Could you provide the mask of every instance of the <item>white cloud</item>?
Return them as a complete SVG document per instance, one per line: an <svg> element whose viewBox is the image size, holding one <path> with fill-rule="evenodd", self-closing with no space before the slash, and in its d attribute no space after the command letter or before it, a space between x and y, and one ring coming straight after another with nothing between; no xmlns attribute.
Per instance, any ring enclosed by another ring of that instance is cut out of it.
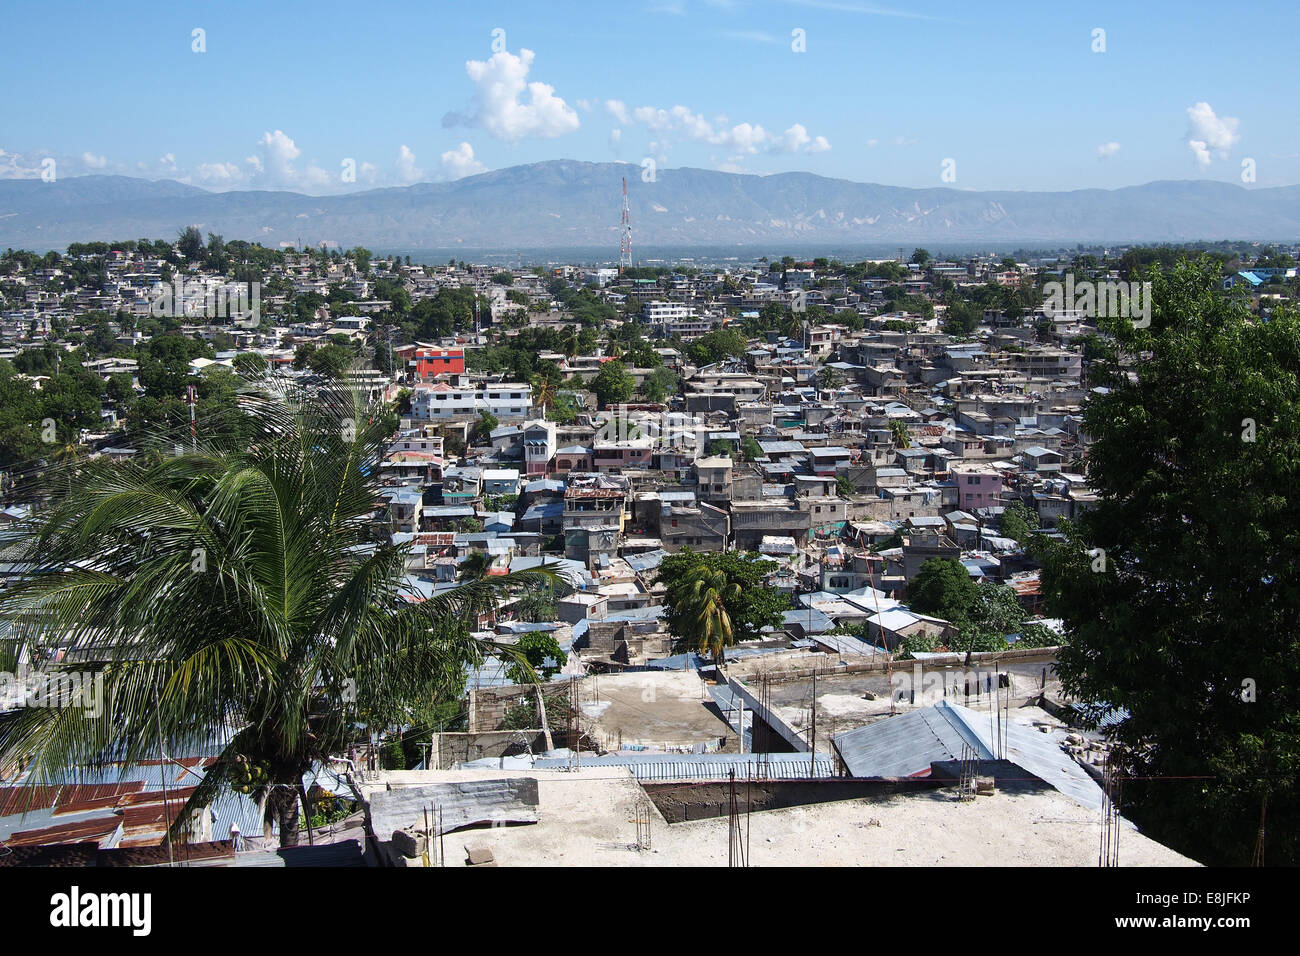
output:
<svg viewBox="0 0 1300 956"><path fill-rule="evenodd" d="M230 187L242 182L244 177L242 169L234 163L222 163L201 163L196 169L194 175L200 180L205 183L220 187Z"/></svg>
<svg viewBox="0 0 1300 956"><path fill-rule="evenodd" d="M1113 157L1121 150L1121 144L1117 142L1111 141L1102 144L1097 147L1097 154L1099 158L1104 159Z"/></svg>
<svg viewBox="0 0 1300 956"><path fill-rule="evenodd" d="M0 148L0 179L24 179L38 177L40 173L40 160L36 157L28 159L22 155L13 153Z"/></svg>
<svg viewBox="0 0 1300 956"><path fill-rule="evenodd" d="M404 144L400 148L395 164L397 179L404 184L410 184L420 181L423 177L423 172L416 164L416 157L409 147Z"/></svg>
<svg viewBox="0 0 1300 956"><path fill-rule="evenodd" d="M107 159L102 155L97 156L87 151L82 154L81 159L85 166L92 169L103 169L107 164Z"/></svg>
<svg viewBox="0 0 1300 956"><path fill-rule="evenodd" d="M874 148L879 144L879 139L872 139L868 140L866 144L868 148Z"/></svg>
<svg viewBox="0 0 1300 956"><path fill-rule="evenodd" d="M794 152L811 141L806 129L802 124L796 123L786 130L773 145L773 150L780 152Z"/></svg>
<svg viewBox="0 0 1300 956"><path fill-rule="evenodd" d="M765 31L749 29L750 30L733 30L723 31L721 35L726 38L770 45L782 45L785 41Z"/></svg>
<svg viewBox="0 0 1300 956"><path fill-rule="evenodd" d="M257 142L258 153L245 158L245 163L249 170L248 177L252 185L315 191L329 190L337 184L337 177L312 164L300 171L294 162L303 154L293 139L280 129L266 132Z"/></svg>
<svg viewBox="0 0 1300 956"><path fill-rule="evenodd" d="M486 171L487 167L475 158L472 146L467 142L461 142L456 149L447 151L441 154L441 167L444 178L454 180Z"/></svg>
<svg viewBox="0 0 1300 956"><path fill-rule="evenodd" d="M266 132L258 142L263 158L258 159L256 165L258 169L274 182L282 184L290 184L297 178L292 162L302 153L290 137L282 131L278 129L273 132Z"/></svg>
<svg viewBox="0 0 1300 956"><path fill-rule="evenodd" d="M829 141L823 136L811 137L803 125L796 123L789 128L775 140L771 147L772 152L795 152L816 153L828 151L831 147Z"/></svg>
<svg viewBox="0 0 1300 956"><path fill-rule="evenodd" d="M802 124L795 123L781 134L771 132L759 124L744 122L728 126L725 116L717 116L713 121L683 105L677 105L667 109L644 105L630 110L621 100L606 100L606 111L623 125L638 124L661 136L656 144L661 149L668 147L670 136L678 136L694 142L730 148L734 153L726 165L733 165L746 155L765 150L773 152L823 152L830 149L830 144L824 136L812 137Z"/></svg>
<svg viewBox="0 0 1300 956"><path fill-rule="evenodd" d="M562 98L555 96L553 86L539 82L528 82L527 77L535 56L533 51L522 48L518 56L506 51L497 52L487 61L470 60L466 64L466 72L475 86L472 109L468 114L448 113L443 117L443 127L459 125L482 128L495 137L510 142L517 142L529 136L553 138L578 130L580 123L577 113Z"/></svg>
<svg viewBox="0 0 1300 956"><path fill-rule="evenodd" d="M607 112L616 120L621 124L626 124L630 121L626 105L623 101L615 99L605 100L604 106Z"/></svg>
<svg viewBox="0 0 1300 956"><path fill-rule="evenodd" d="M710 140L716 144L729 146L743 153L755 153L771 138L761 125L752 125L748 123L741 123L734 126L729 130L716 135L714 139Z"/></svg>
<svg viewBox="0 0 1300 956"><path fill-rule="evenodd" d="M1199 166L1203 168L1210 166L1213 152L1217 152L1221 158L1226 158L1231 147L1241 139L1238 130L1239 120L1231 117L1219 117L1208 102L1201 101L1188 108L1189 130L1187 137L1187 144Z"/></svg>

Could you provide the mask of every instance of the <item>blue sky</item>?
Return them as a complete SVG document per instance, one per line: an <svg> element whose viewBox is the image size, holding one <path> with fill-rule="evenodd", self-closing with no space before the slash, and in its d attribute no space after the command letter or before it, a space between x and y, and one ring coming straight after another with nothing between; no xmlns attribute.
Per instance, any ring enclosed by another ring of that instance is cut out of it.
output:
<svg viewBox="0 0 1300 956"><path fill-rule="evenodd" d="M1295 121L1298 3L1260 1L1240 10L1221 3L860 3L855 0L631 0L595 3L173 2L8 3L0 43L0 177L37 177L43 158L55 158L60 177L95 172L175 179L212 189L290 189L319 194L456 178L469 173L550 159L629 162L765 173L800 170L865 182L978 189L1112 188L1162 179L1214 179L1254 188L1300 183L1300 125ZM1242 183L1245 160L1253 160L1255 181Z"/></svg>

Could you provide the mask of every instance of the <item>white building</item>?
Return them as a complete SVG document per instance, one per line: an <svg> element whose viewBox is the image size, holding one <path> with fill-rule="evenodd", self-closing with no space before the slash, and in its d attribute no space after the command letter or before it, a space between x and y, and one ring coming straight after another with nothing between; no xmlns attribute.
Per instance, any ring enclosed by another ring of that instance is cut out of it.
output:
<svg viewBox="0 0 1300 956"><path fill-rule="evenodd" d="M526 418L532 405L531 387L522 383L504 383L487 386L457 387L441 383L434 385L417 385L412 395L412 417L424 421L457 418L475 418L485 411L500 420Z"/></svg>

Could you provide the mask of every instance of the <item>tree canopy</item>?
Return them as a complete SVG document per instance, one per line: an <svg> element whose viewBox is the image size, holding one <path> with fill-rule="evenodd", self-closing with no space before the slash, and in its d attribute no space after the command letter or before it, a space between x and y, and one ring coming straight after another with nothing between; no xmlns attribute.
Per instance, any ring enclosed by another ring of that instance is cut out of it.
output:
<svg viewBox="0 0 1300 956"><path fill-rule="evenodd" d="M1249 864L1262 819L1267 815L1266 863L1300 864L1300 636L1300 498L1295 492L1300 474L1300 321L1293 310L1277 308L1267 323L1253 319L1244 300L1220 292L1218 265L1203 260L1147 274L1155 292L1151 326L1143 330L1117 319L1108 328L1137 375L1116 378L1109 392L1089 397L1083 423L1092 437L1087 474L1099 497L1095 508L1063 527L1064 543L1043 542L1044 592L1050 612L1064 619L1072 640L1058 663L1067 690L1083 699L1128 711L1115 733L1121 748L1112 759L1126 775L1125 808L1152 836L1209 864Z"/></svg>

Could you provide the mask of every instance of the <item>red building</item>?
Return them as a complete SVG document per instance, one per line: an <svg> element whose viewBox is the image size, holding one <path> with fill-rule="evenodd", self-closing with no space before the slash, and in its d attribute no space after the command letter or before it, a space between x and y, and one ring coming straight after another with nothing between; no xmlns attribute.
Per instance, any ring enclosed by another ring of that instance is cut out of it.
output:
<svg viewBox="0 0 1300 956"><path fill-rule="evenodd" d="M462 374L466 371L464 348L450 349L438 349L422 347L417 349L410 361L416 379L422 381L432 380L435 376L447 373Z"/></svg>

